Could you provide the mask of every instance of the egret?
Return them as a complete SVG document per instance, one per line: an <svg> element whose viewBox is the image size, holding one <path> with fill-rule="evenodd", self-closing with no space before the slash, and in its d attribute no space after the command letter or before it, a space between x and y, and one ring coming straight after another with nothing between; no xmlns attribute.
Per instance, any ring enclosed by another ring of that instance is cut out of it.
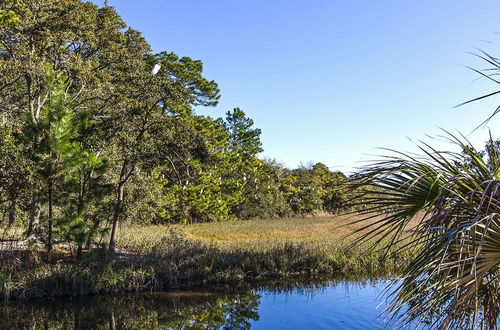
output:
<svg viewBox="0 0 500 330"><path fill-rule="evenodd" d="M157 74L161 68L161 65L159 64L155 64L152 70L152 74L153 76Z"/></svg>

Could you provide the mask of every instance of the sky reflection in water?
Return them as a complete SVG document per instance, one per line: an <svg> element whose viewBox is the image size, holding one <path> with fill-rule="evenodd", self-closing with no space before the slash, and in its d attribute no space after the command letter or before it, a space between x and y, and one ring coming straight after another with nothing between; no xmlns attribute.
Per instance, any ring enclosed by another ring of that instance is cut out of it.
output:
<svg viewBox="0 0 500 330"><path fill-rule="evenodd" d="M379 316L384 307L382 293L388 281L375 281L353 282L347 281L327 284L307 284L269 285L265 288L242 291L238 293L224 294L209 291L147 294L135 294L115 296L99 296L74 299L48 300L19 303L15 302L0 304L0 329L181 329L185 328L232 329L341 329L392 329Z"/></svg>

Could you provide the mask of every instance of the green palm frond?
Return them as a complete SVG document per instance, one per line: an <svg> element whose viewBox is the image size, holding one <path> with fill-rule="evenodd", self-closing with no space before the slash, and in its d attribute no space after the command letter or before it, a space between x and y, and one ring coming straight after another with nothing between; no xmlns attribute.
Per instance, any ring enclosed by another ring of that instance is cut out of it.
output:
<svg viewBox="0 0 500 330"><path fill-rule="evenodd" d="M428 145L422 144L423 156L397 153L365 168L355 177L356 189L362 192L353 203L357 210L361 208L364 220L383 215L379 221L371 222L361 229L363 235L360 240L375 238L378 243L389 238L388 248L403 240L409 242L403 248L419 247L419 252L409 261L400 281L396 281L388 314L399 319L401 323L424 322L443 328L475 328L481 326L497 328L500 309L500 189L499 172L500 156L495 142L490 139L485 152L480 152L453 135L449 135L449 140L458 145L463 152L440 152ZM421 220L415 228L409 228L410 221L418 216Z"/></svg>

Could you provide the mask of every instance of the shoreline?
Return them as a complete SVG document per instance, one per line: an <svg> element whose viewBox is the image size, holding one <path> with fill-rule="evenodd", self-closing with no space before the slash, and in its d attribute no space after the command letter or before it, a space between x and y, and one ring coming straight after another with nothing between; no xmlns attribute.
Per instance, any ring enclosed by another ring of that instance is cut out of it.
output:
<svg viewBox="0 0 500 330"><path fill-rule="evenodd" d="M361 248L347 250L333 244L323 246L298 242L281 242L261 249L245 246L228 248L216 244L197 241L173 234L153 246L147 251L130 251L125 254L118 254L111 258L101 249L88 250L81 263L76 263L66 254L55 255L51 263L46 262L44 253L39 251L19 251L23 256L15 252L3 254L4 265L0 270L0 298L4 300L26 300L38 298L73 297L100 294L158 291L184 290L202 286L230 286L234 287L268 281L309 281L341 278L390 276L395 275L408 256L401 254L393 254L386 257L381 253L364 254Z"/></svg>

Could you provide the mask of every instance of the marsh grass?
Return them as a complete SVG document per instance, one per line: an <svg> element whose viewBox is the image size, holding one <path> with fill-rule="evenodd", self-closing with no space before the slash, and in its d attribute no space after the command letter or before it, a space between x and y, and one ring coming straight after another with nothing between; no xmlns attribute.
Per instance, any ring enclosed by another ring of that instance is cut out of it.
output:
<svg viewBox="0 0 500 330"><path fill-rule="evenodd" d="M264 249L277 242L310 243L316 243L320 245L327 243L341 244L363 235L363 232L356 232L361 228L366 226L366 222L357 222L361 217L354 215L346 215L342 216L275 219L261 219L241 221L228 221L181 225L157 226L126 226L120 229L120 237L117 244L123 248L136 248L144 245L157 243L163 237L173 230L178 232L193 240L221 245L240 246L260 246ZM416 217L408 227L409 230L415 228L419 221ZM382 217L375 217L370 222L375 223Z"/></svg>
<svg viewBox="0 0 500 330"><path fill-rule="evenodd" d="M6 227L8 226L4 227L6 228L0 229L0 238L5 241L14 240L20 240L24 238L25 231L22 227L18 226L14 226Z"/></svg>
<svg viewBox="0 0 500 330"><path fill-rule="evenodd" d="M326 280L330 278L373 277L386 276L396 273L409 257L409 251L404 254L369 250L370 244L349 248L349 239L341 239L356 228L339 227L346 218L307 218L299 219L236 221L182 226L130 226L121 228L115 257L110 258L103 249L95 249L86 253L83 262L79 263L63 254L47 263L42 251L2 251L0 256L4 261L0 270L0 287L3 299L24 299L48 296L76 296L100 293L163 290L186 288L203 285L225 285L237 286L257 281L274 280ZM31 254L29 264L21 261L20 252Z"/></svg>
<svg viewBox="0 0 500 330"><path fill-rule="evenodd" d="M262 242L266 244L270 241L310 242L319 241L323 242L328 241L338 241L361 226L351 225L347 216L338 216L336 217L297 218L266 220L235 221L195 224L185 227L185 231L188 237L204 241L231 243L238 244L248 242Z"/></svg>

